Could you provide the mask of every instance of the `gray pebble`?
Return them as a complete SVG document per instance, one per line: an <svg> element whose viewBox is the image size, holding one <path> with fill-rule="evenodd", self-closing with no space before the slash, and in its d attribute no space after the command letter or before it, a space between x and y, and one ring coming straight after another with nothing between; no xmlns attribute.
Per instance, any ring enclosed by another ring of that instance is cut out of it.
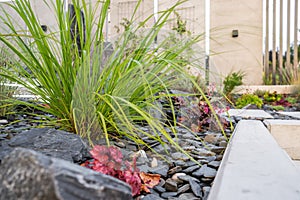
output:
<svg viewBox="0 0 300 200"><path fill-rule="evenodd" d="M196 166L192 166L187 168L183 170L182 171L182 172L187 173L191 173L200 168L200 166L198 165L194 165Z"/></svg>
<svg viewBox="0 0 300 200"><path fill-rule="evenodd" d="M178 189L177 193L178 191L178 194L184 193L188 191L190 188L190 184L186 184L182 186Z"/></svg>
<svg viewBox="0 0 300 200"><path fill-rule="evenodd" d="M166 191L175 192L177 192L178 191L177 182L173 180L170 178L166 180L165 187Z"/></svg>
<svg viewBox="0 0 300 200"><path fill-rule="evenodd" d="M153 188L153 189L160 193L162 193L166 192L166 189L159 185L158 185Z"/></svg>
<svg viewBox="0 0 300 200"><path fill-rule="evenodd" d="M180 152L174 152L176 153L172 153L171 156L174 160L177 160L188 161L190 158L186 155Z"/></svg>
<svg viewBox="0 0 300 200"><path fill-rule="evenodd" d="M192 179L190 179L189 182L189 184L193 192L196 197L202 197L202 193L201 186L199 183Z"/></svg>
<svg viewBox="0 0 300 200"><path fill-rule="evenodd" d="M161 165L163 166L159 166L155 168L150 168L149 171L150 172L154 174L158 174L164 177L167 177L168 169L169 171L169 166L165 165Z"/></svg>
<svg viewBox="0 0 300 200"><path fill-rule="evenodd" d="M148 194L141 199L143 200L163 200L163 199L156 195L152 194Z"/></svg>
<svg viewBox="0 0 300 200"><path fill-rule="evenodd" d="M179 194L178 200L201 200L201 198L197 197L192 193L185 193L180 195Z"/></svg>
<svg viewBox="0 0 300 200"><path fill-rule="evenodd" d="M166 198L166 199L170 197L174 197L177 196L178 193L176 192L164 192L166 193L162 193L161 196L162 198Z"/></svg>
<svg viewBox="0 0 300 200"><path fill-rule="evenodd" d="M208 197L211 187L207 186L206 186L202 188L203 192L203 200L206 200Z"/></svg>
<svg viewBox="0 0 300 200"><path fill-rule="evenodd" d="M219 167L221 162L219 161L212 161L208 163L208 167L212 167L216 169Z"/></svg>

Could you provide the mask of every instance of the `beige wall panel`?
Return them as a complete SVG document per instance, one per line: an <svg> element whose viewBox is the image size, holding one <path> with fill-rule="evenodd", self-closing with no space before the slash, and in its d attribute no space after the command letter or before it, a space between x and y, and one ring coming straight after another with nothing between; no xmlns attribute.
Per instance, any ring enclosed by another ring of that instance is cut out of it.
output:
<svg viewBox="0 0 300 200"><path fill-rule="evenodd" d="M244 81L245 84L257 85L262 83L263 73L263 67L262 54L263 50L262 43L263 45L262 36L262 21L263 17L262 10L263 2L260 0L241 0L237 1L231 0L211 0L211 8L210 25L211 29L210 34L211 39L210 44L211 55L210 60L210 69L212 72L210 78L211 82L215 82L218 84L222 83L223 78L231 72L235 72L240 70L246 74ZM232 37L232 30L238 30L238 37Z"/></svg>

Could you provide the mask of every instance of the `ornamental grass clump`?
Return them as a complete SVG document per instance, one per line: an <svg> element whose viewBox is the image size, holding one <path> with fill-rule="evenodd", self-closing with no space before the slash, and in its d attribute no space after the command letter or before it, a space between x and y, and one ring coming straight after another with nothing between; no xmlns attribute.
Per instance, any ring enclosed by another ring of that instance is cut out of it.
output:
<svg viewBox="0 0 300 200"><path fill-rule="evenodd" d="M29 92L39 97L40 104L33 104L29 102L18 102L53 115L55 119L45 116L48 125L73 132L89 139L91 143L100 138L105 138L108 145L111 135L124 136L139 144L147 145L141 138L141 134L162 143L167 140L170 144L181 151L184 151L165 130L164 120L159 119L152 116L150 110L154 110L162 115L161 119L167 117L160 107L155 103L158 99L172 96L167 89L177 83L172 74L179 72L194 84L197 91L210 104L201 89L181 64L186 61L182 53L200 40L200 36L183 38L172 46L168 46L168 37L155 44L156 39L160 31L167 24L170 14L185 1L180 1L168 9L160 12L160 16L151 28L144 30L145 25L154 16L150 16L140 23L134 23L134 19L141 0L137 4L132 16L124 31L120 35L113 44L114 49L109 57L104 58L105 45L103 31L110 4L110 1L96 1L93 5L83 0L72 0L67 12L63 0L43 1L52 14L53 10L57 22L56 27L45 33L30 2L26 0L18 0L5 4L16 12L28 29L22 31L14 20L4 8L1 11L3 24L9 32L0 34L0 42L13 52L16 59L11 69L4 71L0 75L27 88ZM151 134L140 128L139 121L145 121L151 130ZM169 103L173 116L172 126L176 125L176 117L171 99ZM129 45L133 35L143 34L134 45ZM193 61L188 64L193 67ZM175 132L174 128L170 129Z"/></svg>
<svg viewBox="0 0 300 200"><path fill-rule="evenodd" d="M10 85L10 81L4 77L1 77L0 75L0 118L7 118L12 114L14 113L14 109L15 107L13 97L14 93L15 94L17 87L11 84ZM4 48L1 48L0 51L0 72L4 70L9 70L9 68L11 65L11 59L9 55Z"/></svg>

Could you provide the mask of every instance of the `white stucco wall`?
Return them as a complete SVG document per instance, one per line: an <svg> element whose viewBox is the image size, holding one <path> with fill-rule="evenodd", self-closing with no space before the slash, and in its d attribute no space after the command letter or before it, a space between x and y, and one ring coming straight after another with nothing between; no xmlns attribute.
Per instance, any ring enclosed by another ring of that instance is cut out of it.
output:
<svg viewBox="0 0 300 200"><path fill-rule="evenodd" d="M262 57L263 47L263 43L262 39L263 35L262 21L263 17L263 2L260 0L241 0L237 1L229 0L211 0L210 33L211 38L210 43L211 56L210 59L210 69L214 72L210 74L210 80L218 83L222 83L223 78L231 72L236 72L240 70L246 74L244 81L245 84L255 85L262 84L263 70L263 62ZM238 30L238 37L232 37L232 30Z"/></svg>

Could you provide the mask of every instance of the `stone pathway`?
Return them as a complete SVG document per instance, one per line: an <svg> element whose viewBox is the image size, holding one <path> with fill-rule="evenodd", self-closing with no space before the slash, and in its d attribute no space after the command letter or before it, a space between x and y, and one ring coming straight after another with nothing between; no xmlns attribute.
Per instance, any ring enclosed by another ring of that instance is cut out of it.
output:
<svg viewBox="0 0 300 200"><path fill-rule="evenodd" d="M273 117L273 116L266 112L262 110L256 109L231 109L224 113L221 115L223 115L236 118L237 119L256 119L260 120L265 119L272 119Z"/></svg>

